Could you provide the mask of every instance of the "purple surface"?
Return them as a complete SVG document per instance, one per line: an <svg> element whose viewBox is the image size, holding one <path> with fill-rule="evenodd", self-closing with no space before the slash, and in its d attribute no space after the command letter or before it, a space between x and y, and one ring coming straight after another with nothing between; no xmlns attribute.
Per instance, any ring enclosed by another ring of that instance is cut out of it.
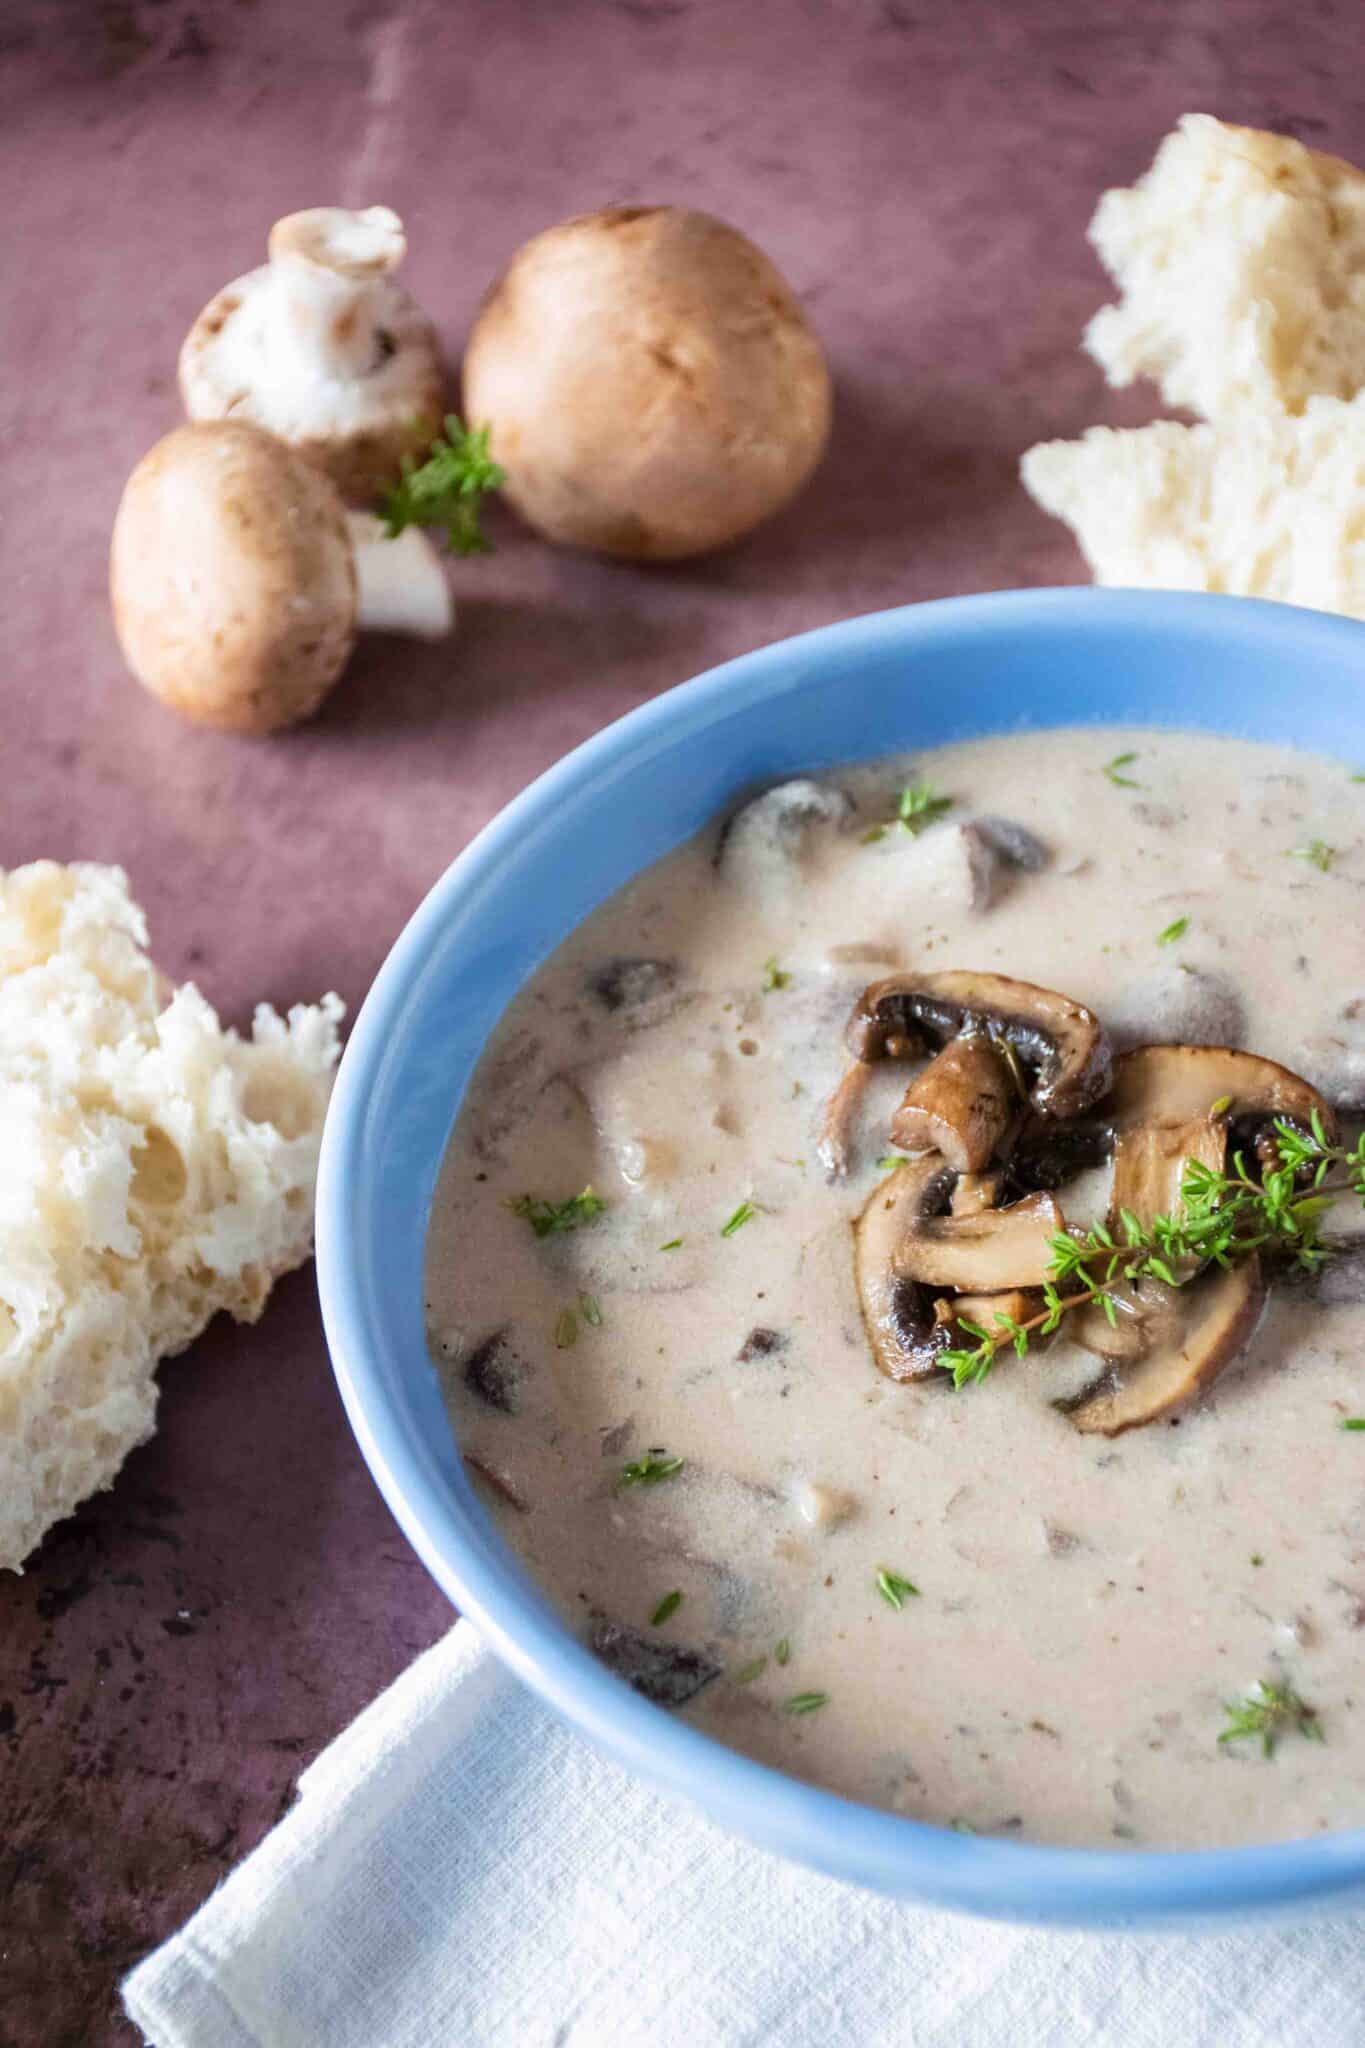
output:
<svg viewBox="0 0 1365 2048"><path fill-rule="evenodd" d="M0 229L0 564L8 638L0 697L0 866L43 855L113 859L128 867L167 970L195 978L229 1018L336 987L354 1006L418 896L501 802L576 741L655 691L757 643L864 609L950 592L1080 578L1075 553L1016 487L1017 453L1040 435L1150 416L1145 398L1110 396L1074 344L1103 287L1082 232L1101 187L1133 177L1179 112L1205 108L1365 160L1365 95L1353 2L1157 0L1131 11L1074 0L945 8L913 0L621 0L617 5L428 0L324 8L275 0L6 0L0 12L0 168L8 201ZM458 639L439 649L371 643L313 725L269 744L225 740L184 728L125 679L104 598L107 534L125 473L177 416L173 360L185 328L216 287L259 260L271 219L304 204L390 202L406 217L413 254L405 275L457 353L482 290L521 239L573 211L630 199L686 201L727 215L766 247L804 297L833 358L838 403L832 455L807 496L747 545L718 561L650 572L556 554L497 517L497 557L460 568ZM135 2038L115 2012L116 1977L184 1918L287 1805L296 1771L450 1619L381 1506L341 1420L307 1272L288 1281L256 1330L219 1327L165 1373L160 1435L0 1595L0 2048L63 2048Z"/></svg>

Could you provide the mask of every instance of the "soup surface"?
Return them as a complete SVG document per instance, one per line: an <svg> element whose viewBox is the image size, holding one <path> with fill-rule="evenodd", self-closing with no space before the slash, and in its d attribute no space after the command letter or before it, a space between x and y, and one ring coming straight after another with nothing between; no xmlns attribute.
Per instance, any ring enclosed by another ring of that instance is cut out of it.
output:
<svg viewBox="0 0 1365 2048"><path fill-rule="evenodd" d="M1365 1413L1365 1260L1345 1251L1314 1281L1276 1284L1253 1338L1199 1399L1123 1436L1084 1435L1055 1403L1094 1382L1100 1363L1065 1334L956 1391L947 1375L899 1385L875 1369L854 1280L851 1226L887 1172L889 1119L914 1069L890 1059L872 1069L843 1179L829 1179L817 1149L825 1103L848 1062L843 1025L865 984L900 970L978 969L1039 983L1095 1010L1118 1048L1160 1040L1249 1047L1302 1073L1348 1114L1365 1103L1365 947L1361 946L1365 795L1344 766L1276 748L1182 734L1090 730L993 738L782 786L653 866L586 921L521 991L490 1040L455 1127L429 1227L428 1324L459 1439L501 1530L571 1626L644 1690L733 1748L859 1799L940 1823L1061 1843L1200 1846L1302 1834L1365 1822L1365 1438L1341 1424ZM1283 1688L1312 1715L1287 1718L1269 1757L1258 1739L1223 1740L1233 1703L1261 1685ZM1062 1192L1068 1222L1104 1213L1103 1173Z"/></svg>

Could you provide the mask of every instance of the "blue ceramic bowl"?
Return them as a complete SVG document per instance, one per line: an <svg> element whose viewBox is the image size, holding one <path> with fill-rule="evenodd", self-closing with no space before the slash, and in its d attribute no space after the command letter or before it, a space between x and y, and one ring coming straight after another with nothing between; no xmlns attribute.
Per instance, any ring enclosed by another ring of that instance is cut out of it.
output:
<svg viewBox="0 0 1365 2048"><path fill-rule="evenodd" d="M510 1667L615 1760L763 1847L890 1894L1001 1919L1092 1928L1201 1925L1255 1916L1289 1918L1365 1905L1365 1831L1233 1851L1163 1853L1062 1850L957 1834L840 1799L739 1756L634 1694L572 1638L497 1534L463 1474L424 1339L422 1269L428 1207L456 1109L487 1034L522 982L578 922L637 871L695 832L741 791L796 772L987 733L1092 723L1185 727L1290 742L1365 764L1365 628L1338 618L1241 599L1066 589L956 598L852 620L744 656L651 702L581 746L514 801L460 856L418 909L384 965L354 1026L327 1119L318 1193L317 1254L323 1314L341 1393L362 1451L392 1511L435 1579Z"/></svg>

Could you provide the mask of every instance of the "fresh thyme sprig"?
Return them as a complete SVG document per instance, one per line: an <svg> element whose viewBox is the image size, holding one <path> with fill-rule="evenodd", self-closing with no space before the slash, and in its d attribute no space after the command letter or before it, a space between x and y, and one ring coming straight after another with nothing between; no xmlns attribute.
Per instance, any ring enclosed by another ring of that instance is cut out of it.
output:
<svg viewBox="0 0 1365 2048"><path fill-rule="evenodd" d="M1324 1735L1316 1710L1302 1699L1288 1683L1279 1684L1259 1680L1242 1700L1225 1704L1229 1725L1218 1736L1219 1744L1251 1738L1260 1738L1264 1757L1272 1757L1278 1736L1291 1729L1310 1740L1323 1741Z"/></svg>
<svg viewBox="0 0 1365 2048"><path fill-rule="evenodd" d="M1365 1135L1351 1148L1330 1145L1320 1118L1315 1112L1309 1132L1281 1119L1274 1124L1277 1163L1255 1180L1241 1151L1234 1154L1231 1172L1221 1173L1194 1159L1185 1162L1179 1210L1145 1226L1128 1210L1120 1211L1118 1236L1106 1225L1052 1236L1049 1276L1042 1286L1043 1308L1022 1321L1002 1312L993 1316L993 1329L962 1317L956 1325L976 1342L940 1351L937 1364L952 1373L955 1387L979 1382L988 1375L999 1352L1009 1345L1020 1358L1028 1354L1033 1336L1050 1336L1070 1311L1093 1303L1114 1326L1122 1306L1112 1290L1148 1278L1179 1288L1210 1262L1225 1268L1261 1249L1285 1257L1309 1273L1318 1271L1332 1253L1320 1236L1321 1219L1341 1195L1353 1195L1365 1206Z"/></svg>
<svg viewBox="0 0 1365 2048"><path fill-rule="evenodd" d="M489 427L469 430L455 413L445 418L445 437L437 437L420 466L411 456L404 459L400 480L384 495L379 508L389 538L397 538L409 525L444 527L448 552L459 555L488 552L491 546L481 528L480 498L505 484L505 471L488 454Z"/></svg>

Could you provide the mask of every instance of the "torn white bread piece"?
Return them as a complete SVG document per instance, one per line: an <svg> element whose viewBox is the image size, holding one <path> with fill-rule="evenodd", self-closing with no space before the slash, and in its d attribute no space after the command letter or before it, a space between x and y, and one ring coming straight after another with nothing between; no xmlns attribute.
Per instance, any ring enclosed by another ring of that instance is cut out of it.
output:
<svg viewBox="0 0 1365 2048"><path fill-rule="evenodd" d="M1302 415L1246 415L1227 427L1160 422L1134 431L1094 427L1076 441L1039 443L1022 459L1023 482L1037 503L1070 526L1098 584L1230 592L1365 617L1365 401L1311 399Z"/></svg>
<svg viewBox="0 0 1365 2048"><path fill-rule="evenodd" d="M1186 407L1216 423L1245 408L1299 411L1316 395L1350 399L1365 386L1365 174L1339 159L1306 148L1293 138L1225 124L1206 114L1188 114L1162 143L1148 172L1132 187L1105 192L1091 224L1090 237L1122 296L1092 319L1084 343L1113 386L1125 386L1144 376L1156 380L1167 404Z"/></svg>
<svg viewBox="0 0 1365 2048"><path fill-rule="evenodd" d="M246 1323L259 1317L276 1279L311 1253L316 1166L343 1010L335 994L281 1016L262 1005L248 1041L226 1029L193 985L172 988L147 955L145 922L118 868L42 861L0 874L0 1568L18 1569L48 1529L89 1494L110 1484L127 1454L154 1431L157 1361L185 1349L220 1308Z"/></svg>

